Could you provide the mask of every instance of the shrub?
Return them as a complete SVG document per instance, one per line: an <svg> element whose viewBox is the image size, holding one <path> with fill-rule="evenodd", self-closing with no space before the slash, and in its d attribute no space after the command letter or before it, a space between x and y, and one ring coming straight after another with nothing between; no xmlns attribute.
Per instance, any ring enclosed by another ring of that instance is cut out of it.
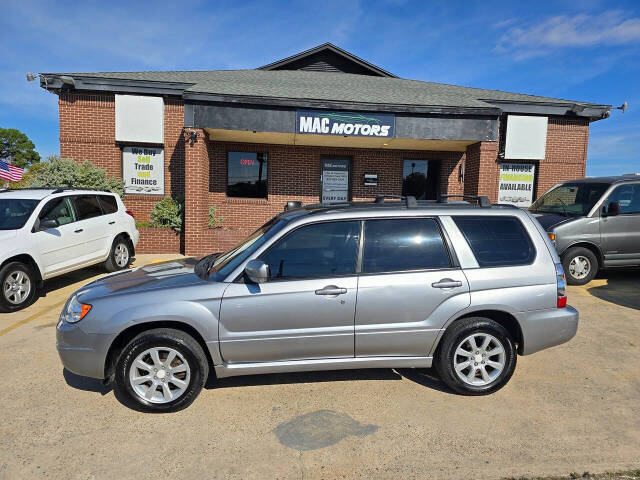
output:
<svg viewBox="0 0 640 480"><path fill-rule="evenodd" d="M218 218L215 217L216 212L216 208L215 204L210 207L210 208L208 212L209 222L209 227L212 228L217 228L221 227L224 220L222 217Z"/></svg>
<svg viewBox="0 0 640 480"><path fill-rule="evenodd" d="M177 232L181 232L183 223L184 199L179 198L166 197L157 203L150 214L151 226L158 227L170 228Z"/></svg>
<svg viewBox="0 0 640 480"><path fill-rule="evenodd" d="M113 192L123 197L124 193L124 181L118 178L108 177L104 169L97 167L88 160L78 163L71 159L62 159L57 156L49 156L47 161L36 164L29 169L25 174L22 181L10 186L15 187L80 187Z"/></svg>

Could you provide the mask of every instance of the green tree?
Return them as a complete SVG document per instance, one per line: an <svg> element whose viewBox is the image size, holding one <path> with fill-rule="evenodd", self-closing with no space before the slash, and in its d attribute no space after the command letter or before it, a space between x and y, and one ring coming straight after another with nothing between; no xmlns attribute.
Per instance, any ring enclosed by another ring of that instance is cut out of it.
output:
<svg viewBox="0 0 640 480"><path fill-rule="evenodd" d="M80 163L76 162L72 159L61 159L57 156L49 156L47 161L37 164L26 173L21 182L9 186L18 188L31 187L81 187L99 190L105 190L117 193L122 197L124 193L124 181L118 178L108 177L104 169L97 167L87 160Z"/></svg>
<svg viewBox="0 0 640 480"><path fill-rule="evenodd" d="M5 160L10 160L13 165L22 168L28 168L40 161L40 155L36 152L34 143L23 133L16 129L6 129L0 127L0 159Z"/></svg>

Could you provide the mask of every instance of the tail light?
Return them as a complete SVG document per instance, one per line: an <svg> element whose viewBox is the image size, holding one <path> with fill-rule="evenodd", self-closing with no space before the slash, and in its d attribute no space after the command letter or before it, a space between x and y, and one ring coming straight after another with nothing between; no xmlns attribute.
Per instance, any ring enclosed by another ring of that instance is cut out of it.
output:
<svg viewBox="0 0 640 480"><path fill-rule="evenodd" d="M135 218L133 212L130 210L126 210L126 213L132 217L133 218Z"/></svg>
<svg viewBox="0 0 640 480"><path fill-rule="evenodd" d="M556 270L557 292L557 308L563 308L567 306L566 287L566 279L562 264L556 262L555 266Z"/></svg>

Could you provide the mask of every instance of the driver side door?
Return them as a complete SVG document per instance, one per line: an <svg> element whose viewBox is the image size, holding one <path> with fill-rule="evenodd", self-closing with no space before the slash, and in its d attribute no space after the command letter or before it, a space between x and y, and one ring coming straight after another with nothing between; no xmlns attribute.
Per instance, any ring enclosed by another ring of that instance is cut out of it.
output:
<svg viewBox="0 0 640 480"><path fill-rule="evenodd" d="M225 363L257 362L354 357L354 320L358 282L356 267L361 226L360 221L334 221L304 225L286 234L259 257L269 266L270 276L267 282L259 284L242 281L231 283L225 291L221 305L219 329L220 351Z"/></svg>

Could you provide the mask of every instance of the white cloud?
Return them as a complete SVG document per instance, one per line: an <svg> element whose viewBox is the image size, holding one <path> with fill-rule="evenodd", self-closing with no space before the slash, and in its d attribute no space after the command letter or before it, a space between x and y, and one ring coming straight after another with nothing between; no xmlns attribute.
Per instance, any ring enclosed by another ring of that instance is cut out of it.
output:
<svg viewBox="0 0 640 480"><path fill-rule="evenodd" d="M509 28L499 40L495 50L501 53L514 53L517 60L521 60L529 57L547 54L557 49L573 47L590 47L606 45L626 45L640 42L640 18L628 16L625 12L616 10L593 14L578 14L573 16L563 15L551 17L539 23L522 26L516 26Z"/></svg>

